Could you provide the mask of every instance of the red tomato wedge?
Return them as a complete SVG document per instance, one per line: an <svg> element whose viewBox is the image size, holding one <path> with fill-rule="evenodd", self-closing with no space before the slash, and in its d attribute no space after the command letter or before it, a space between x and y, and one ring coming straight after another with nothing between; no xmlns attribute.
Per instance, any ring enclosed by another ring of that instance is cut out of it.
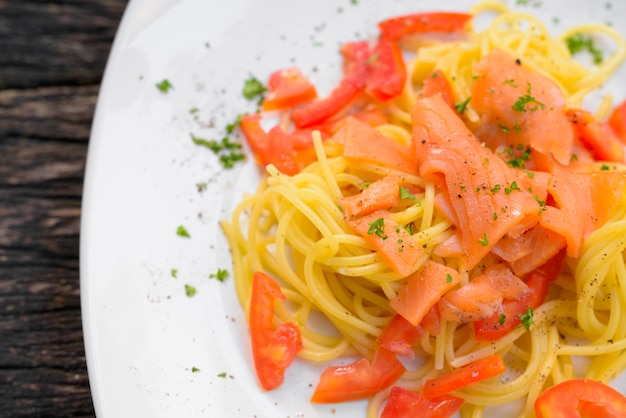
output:
<svg viewBox="0 0 626 418"><path fill-rule="evenodd" d="M605 161L624 162L624 145L614 132L610 124L596 121L593 115L587 111L580 109L567 109L566 114L573 125L575 132L580 140L587 148L591 149L595 159Z"/></svg>
<svg viewBox="0 0 626 418"><path fill-rule="evenodd" d="M271 74L268 83L269 92L266 96L263 102L263 111L281 110L291 108L313 100L318 96L315 88L311 82L295 67L285 69L277 71Z"/></svg>
<svg viewBox="0 0 626 418"><path fill-rule="evenodd" d="M406 36L415 34L436 33L447 33L462 32L467 22L472 18L472 14L451 12L424 12L395 17L382 21L378 25L382 36L393 41L397 41Z"/></svg>
<svg viewBox="0 0 626 418"><path fill-rule="evenodd" d="M299 328L292 323L284 323L275 328L274 323L274 303L276 299L286 299L277 283L267 274L256 271L253 277L249 317L249 323L253 356L257 377L263 389L270 390L277 388L282 385L286 368L291 364L297 354L302 348L301 334Z"/></svg>
<svg viewBox="0 0 626 418"><path fill-rule="evenodd" d="M258 161L262 165L274 164L280 172L290 175L296 174L300 171L300 167L297 161L297 156L289 137L280 127L276 126L271 129L269 133L264 131L261 125L261 115L257 114L245 115L241 120L241 129Z"/></svg>
<svg viewBox="0 0 626 418"><path fill-rule="evenodd" d="M390 386L403 375L406 369L393 353L383 348L378 348L371 362L364 358L345 366L332 366L324 370L311 399L315 403L334 403L365 399Z"/></svg>
<svg viewBox="0 0 626 418"><path fill-rule="evenodd" d="M519 299L502 301L502 313L496 313L484 319L480 320L474 322L475 338L478 341L496 341L503 337L513 330L521 325L521 315L527 312L528 308L534 309L541 305L548 293L549 287L549 281L547 277L539 274L531 273L526 283L529 287L528 291L524 292Z"/></svg>
<svg viewBox="0 0 626 418"><path fill-rule="evenodd" d="M340 82L338 86L334 88L328 96L315 101L307 105L294 110L291 116L292 120L298 129L321 123L339 114L351 104L363 90L369 73L370 47L366 41L360 41L358 42L349 42L343 45L341 52L343 56L344 77Z"/></svg>
<svg viewBox="0 0 626 418"><path fill-rule="evenodd" d="M415 326L408 322L405 318L398 314L395 314L378 337L376 341L379 346L384 348L393 353L404 356L415 356L412 347L422 335L423 331L419 326Z"/></svg>
<svg viewBox="0 0 626 418"><path fill-rule="evenodd" d="M485 380L503 373L506 369L503 360L497 355L491 355L467 365L459 368L449 373L433 379L426 380L423 391L425 397L432 399L466 387L474 383Z"/></svg>
<svg viewBox="0 0 626 418"><path fill-rule="evenodd" d="M547 389L536 399L534 407L537 418L617 418L626 416L626 396L607 385L597 381L585 379L574 379L562 382Z"/></svg>
<svg viewBox="0 0 626 418"><path fill-rule="evenodd" d="M626 144L626 99L621 103L615 107L608 120L608 123L622 143Z"/></svg>
<svg viewBox="0 0 626 418"><path fill-rule="evenodd" d="M431 399L425 398L421 393L412 391L395 385L391 390L389 398L383 411L380 418L447 418L453 416L464 404L466 400L450 395L443 395L439 397Z"/></svg>
<svg viewBox="0 0 626 418"><path fill-rule="evenodd" d="M366 93L381 101L386 101L401 94L403 90L407 76L404 60L400 48L393 42L383 37L378 42L371 55L370 66L370 71L366 83Z"/></svg>

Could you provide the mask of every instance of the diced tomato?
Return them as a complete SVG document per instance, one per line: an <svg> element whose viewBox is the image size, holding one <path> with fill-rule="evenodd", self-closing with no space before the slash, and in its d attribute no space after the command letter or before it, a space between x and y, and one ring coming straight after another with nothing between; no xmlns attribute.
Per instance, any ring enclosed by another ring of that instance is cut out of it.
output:
<svg viewBox="0 0 626 418"><path fill-rule="evenodd" d="M331 91L330 95L293 111L291 117L297 128L302 128L321 123L336 115L349 106L359 95L363 90L370 71L369 61L371 52L369 45L366 41L360 41L358 42L349 42L343 45L341 50L343 58L344 76L338 86Z"/></svg>
<svg viewBox="0 0 626 418"><path fill-rule="evenodd" d="M348 79L343 79L338 86L331 92L329 96L313 102L301 108L295 109L292 113L291 117L296 127L301 128L308 127L314 124L320 123L333 116L347 107L361 92L363 88L357 85Z"/></svg>
<svg viewBox="0 0 626 418"><path fill-rule="evenodd" d="M241 120L241 129L258 161L263 166L270 164L274 164L279 171L285 174L292 175L300 172L300 166L297 161L297 156L289 137L278 125L273 128L268 132L264 131L261 125L261 115L257 114L245 115Z"/></svg>
<svg viewBox="0 0 626 418"><path fill-rule="evenodd" d="M415 326L410 323L400 315L396 313L385 327L376 340L378 345L393 353L404 356L413 356L414 352L412 348L424 332L419 326Z"/></svg>
<svg viewBox="0 0 626 418"><path fill-rule="evenodd" d="M626 99L622 103L615 107L613 111L608 120L609 124L615 133L622 143L626 144Z"/></svg>
<svg viewBox="0 0 626 418"><path fill-rule="evenodd" d="M596 160L609 161L624 162L625 154L623 144L612 129L610 124L606 122L598 122L591 113L581 109L567 109L566 114L571 122L577 135L580 140L588 149L592 150L593 155Z"/></svg>
<svg viewBox="0 0 626 418"><path fill-rule="evenodd" d="M382 36L393 41L397 41L406 36L415 34L432 33L445 33L462 32L466 24L473 16L466 13L444 12L425 12L395 17L383 21L378 24Z"/></svg>
<svg viewBox="0 0 626 418"><path fill-rule="evenodd" d="M526 281L529 289L521 295L520 299L503 301L503 311L481 320L474 321L475 339L478 341L494 341L498 340L513 330L521 325L521 315L527 312L528 308L534 309L541 305L548 294L550 282L546 276L536 273L531 273Z"/></svg>
<svg viewBox="0 0 626 418"><path fill-rule="evenodd" d="M274 303L276 299L284 300L285 298L278 285L271 277L264 273L258 271L253 274L252 290L250 304L249 321L252 350L257 377L263 389L270 390L277 388L283 383L285 370L293 361L298 352L302 349L301 333L298 327L292 323L284 323L275 328L274 323Z"/></svg>
<svg viewBox="0 0 626 418"><path fill-rule="evenodd" d="M535 401L534 407L537 418L595 418L599 417L608 418L626 417L626 396L607 385L597 381L586 379L574 379L562 382L545 390Z"/></svg>
<svg viewBox="0 0 626 418"><path fill-rule="evenodd" d="M381 101L385 101L395 97L401 94L403 90L407 76L404 60L400 48L393 42L385 38L380 38L372 53L370 62L371 70L366 83L366 93Z"/></svg>
<svg viewBox="0 0 626 418"><path fill-rule="evenodd" d="M403 375L406 369L393 353L383 348L378 348L371 363L367 359L363 358L345 366L332 366L324 370L311 399L315 403L330 403L350 401L368 398L390 386Z"/></svg>
<svg viewBox="0 0 626 418"><path fill-rule="evenodd" d="M383 411L380 418L448 418L454 415L464 404L466 400L450 395L443 395L439 397L430 399L425 398L420 392L414 392L402 387L396 386L391 389L389 398Z"/></svg>
<svg viewBox="0 0 626 418"><path fill-rule="evenodd" d="M491 355L467 365L454 370L451 372L433 379L426 380L423 391L425 397L432 399L469 386L474 383L485 380L503 373L506 369L503 360L497 355Z"/></svg>
<svg viewBox="0 0 626 418"><path fill-rule="evenodd" d="M430 76L424 79L423 84L422 95L426 97L431 97L439 94L445 103L449 105L451 109L455 110L454 103L454 96L451 85L441 70L436 69Z"/></svg>
<svg viewBox="0 0 626 418"><path fill-rule="evenodd" d="M263 102L263 110L267 111L289 109L317 98L317 93L315 88L311 82L295 67L285 69L277 71L271 74L268 83L269 91Z"/></svg>

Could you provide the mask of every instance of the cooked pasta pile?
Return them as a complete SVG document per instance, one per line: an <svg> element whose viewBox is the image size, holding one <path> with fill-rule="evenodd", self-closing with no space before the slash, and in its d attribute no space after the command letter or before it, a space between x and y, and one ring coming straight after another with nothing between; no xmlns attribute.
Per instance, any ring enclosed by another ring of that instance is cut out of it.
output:
<svg viewBox="0 0 626 418"><path fill-rule="evenodd" d="M232 251L236 291L241 304L248 313L253 272L264 271L276 278L288 301L275 304L278 321L296 323L302 334L301 359L327 365L339 357L362 356L372 359L378 337L396 313L390 304L407 284L411 276L432 261L459 272L458 288L475 280L490 267L502 262L502 256L489 252L472 265L449 248L459 234L460 221L441 211L440 188L437 178L399 170L374 161L358 161L345 157L342 143L335 138L323 139L317 131L313 135L316 160L291 177L269 165L256 193L245 196L228 221L221 222ZM561 273L552 281L547 298L534 310L530 326L519 326L495 341L477 341L472 321L455 321L442 316L436 332L423 331L414 349L417 360L395 385L420 391L425 380L496 353L506 360L507 375L477 383L454 393L466 401L460 413L464 417L479 417L490 406L518 403L524 415L531 416L534 401L546 387L580 376L608 383L626 368L626 286L626 203L620 178L624 165L612 162L609 178L614 198L604 221L586 236L575 256L568 252ZM581 107L586 96L603 84L626 57L626 43L612 28L602 25L582 25L570 29L559 37L552 36L540 20L528 14L510 11L498 2L482 2L471 13L497 12L490 26L480 32L467 27L468 36L460 41L423 44L407 64L408 78L402 95L383 105L391 120L375 129L399 145L410 147L414 138L412 110L421 97L423 80L438 70L450 80L456 102L466 102L462 118L469 131L480 132L481 116L471 97L477 75L475 65L496 48L518 58L525 67L551 79L561 91L568 107ZM412 246L423 251L407 273L401 274L350 225L341 199L360 194L370 185L387 178L398 178L406 195L389 210L389 219L406 231ZM586 66L573 60L564 40L574 34L601 34L616 44L611 54L596 66ZM377 418L389 394L388 388L371 399L368 416ZM580 163L579 172L605 174L607 165L597 162ZM596 111L596 117L605 118L613 105L608 95Z"/></svg>

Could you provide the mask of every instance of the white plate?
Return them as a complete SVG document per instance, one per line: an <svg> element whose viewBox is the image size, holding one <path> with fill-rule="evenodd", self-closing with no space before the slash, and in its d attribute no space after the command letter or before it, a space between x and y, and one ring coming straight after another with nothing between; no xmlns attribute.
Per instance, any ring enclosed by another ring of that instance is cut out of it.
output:
<svg viewBox="0 0 626 418"><path fill-rule="evenodd" d="M258 171L251 162L232 170L224 170L211 152L192 143L190 135L219 140L236 115L254 108L240 96L244 80L253 74L263 81L272 70L296 64L325 92L339 79L340 70L339 43L374 36L378 20L398 14L432 9L468 10L472 0L438 1L316 0L312 1L250 0L132 0L125 13L106 70L93 127L86 174L81 239L81 286L86 352L95 409L98 417L364 417L365 402L342 405L311 405L308 401L320 371L299 362L288 371L284 387L268 394L258 388L252 367L245 319L233 293L232 278L223 283L208 277L219 268L231 270L229 251L217 223L226 216L245 190L252 190L258 180ZM626 31L623 19L626 14L625 2L576 1L563 8L560 2L533 1L518 8L542 15L548 25L557 17L559 28L586 21L619 23L617 30ZM167 78L175 88L164 95L154 85ZM612 85L618 100L626 97L624 82ZM185 295L184 284L196 286L197 294L191 298ZM175 231L184 224L192 238L180 238ZM209 184L204 192L197 191L197 183ZM178 269L178 278L172 277L171 269ZM626 80L623 67L619 79ZM188 111L199 108L194 116Z"/></svg>

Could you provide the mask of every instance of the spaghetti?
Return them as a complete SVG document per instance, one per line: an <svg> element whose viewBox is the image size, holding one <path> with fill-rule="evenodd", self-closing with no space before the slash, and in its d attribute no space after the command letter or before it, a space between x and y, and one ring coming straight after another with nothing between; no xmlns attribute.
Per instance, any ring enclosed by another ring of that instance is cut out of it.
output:
<svg viewBox="0 0 626 418"><path fill-rule="evenodd" d="M521 258L508 260L503 242L514 234L492 238L503 244L496 250L492 241L479 261L470 265L459 253L460 222L446 205L440 176L402 170L379 161L352 158L345 155L346 139L337 133L326 139L316 130L312 137L316 159L295 175L284 175L271 163L255 194L245 196L228 221L221 224L232 251L236 291L240 304L249 312L253 272L264 271L275 277L288 301L276 304L278 322L297 324L302 334L301 359L323 363L350 356L374 357L380 335L397 313L397 303L411 279L433 262L455 271L451 289L469 288L495 267L504 264L521 272ZM626 322L622 314L626 309L626 209L624 164L612 163L611 175L603 176L606 164L582 159L572 176L588 176L606 184L613 199L608 203L604 219L586 230L580 250L573 251L570 238L560 238L562 252L567 242L567 258L552 281L548 295L531 313L531 321L493 340L480 340L474 322L442 311L435 329L422 325L422 331L412 348L414 356L423 360L410 368L395 385L420 392L426 381L496 353L508 364L506 377L488 379L454 391L454 395L464 400L462 417L479 417L490 407L524 401L519 414L532 417L534 401L545 388L579 376L608 383L626 368ZM472 97L477 75L475 66L496 49L516 58L530 71L550 80L563 95L567 108L580 108L585 97L605 82L626 57L626 43L611 27L589 24L573 28L555 38L538 19L528 14L510 11L499 2L479 2L472 15L496 11L496 16L486 30L476 31L468 24L464 40L419 45L419 52L407 64L407 80L400 96L378 107L390 115L389 122L376 126L376 131L407 150L415 144L414 110L424 93L424 81L438 71L448 79L456 102L467 105L459 114L467 128L475 133L484 120ZM393 267L382 251L377 251L367 234L358 234L358 226L346 211L354 197L365 199L364 191L383 180L400 187L400 195L385 211L386 229L377 231L374 222L368 223L370 237L393 237L399 252L416 252L406 271ZM606 36L616 44L612 55L596 66L589 68L573 60L564 40L575 34ZM543 170L532 169L534 178L515 177L513 182L492 184L483 194L507 196L526 180L536 188ZM378 417L392 389L386 388L370 399L368 417ZM535 194L532 213L555 212ZM595 114L598 120L607 116L611 106L611 97L605 98ZM457 185L459 198L473 192L468 184ZM513 216L494 209L493 221L500 217ZM577 358L585 358L588 365L579 371ZM477 240L487 248L487 232ZM516 173L527 173L532 170L517 167ZM489 150L494 160L502 155ZM536 108L544 104L536 99ZM527 97L532 97L529 83Z"/></svg>

